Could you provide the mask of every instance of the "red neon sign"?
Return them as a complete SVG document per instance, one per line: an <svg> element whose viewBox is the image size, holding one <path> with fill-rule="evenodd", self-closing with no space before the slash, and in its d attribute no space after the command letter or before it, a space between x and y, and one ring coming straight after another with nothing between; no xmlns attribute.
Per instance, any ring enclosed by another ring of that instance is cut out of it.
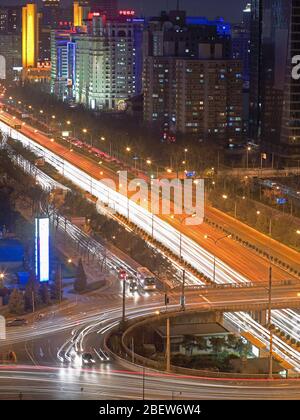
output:
<svg viewBox="0 0 300 420"><path fill-rule="evenodd" d="M119 13L121 16L133 16L135 15L135 11L133 10L120 10Z"/></svg>

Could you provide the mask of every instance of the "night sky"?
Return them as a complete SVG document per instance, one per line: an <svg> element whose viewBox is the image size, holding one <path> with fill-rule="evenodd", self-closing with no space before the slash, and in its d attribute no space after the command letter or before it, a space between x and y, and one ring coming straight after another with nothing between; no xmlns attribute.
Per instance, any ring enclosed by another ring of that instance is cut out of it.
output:
<svg viewBox="0 0 300 420"><path fill-rule="evenodd" d="M247 2L247 0L180 0L180 8L188 11L190 15L206 16L210 18L213 18L217 16L222 16L227 20L234 22L238 22L241 18L243 8ZM120 7L134 8L139 14L141 13L145 15L157 15L161 10L175 8L176 6L176 0L119 0ZM0 0L0 5L4 5L21 4L26 3L26 0ZM71 0L62 0L65 5L70 4Z"/></svg>

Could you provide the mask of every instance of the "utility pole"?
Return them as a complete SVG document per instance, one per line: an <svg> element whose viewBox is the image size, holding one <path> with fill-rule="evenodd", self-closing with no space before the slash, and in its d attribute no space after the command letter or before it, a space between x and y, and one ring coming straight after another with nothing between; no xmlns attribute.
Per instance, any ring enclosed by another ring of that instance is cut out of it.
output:
<svg viewBox="0 0 300 420"><path fill-rule="evenodd" d="M166 371L169 372L170 372L170 365L171 367L170 358L170 318L167 318L167 326L166 330L167 334L166 341Z"/></svg>
<svg viewBox="0 0 300 420"><path fill-rule="evenodd" d="M33 314L35 311L35 302L34 291L32 291L32 308Z"/></svg>
<svg viewBox="0 0 300 420"><path fill-rule="evenodd" d="M58 272L57 274L59 279L59 301L61 304L62 300L62 267L61 263L59 263L57 268Z"/></svg>
<svg viewBox="0 0 300 420"><path fill-rule="evenodd" d="M145 400L145 366L143 366L143 398L141 399Z"/></svg>
<svg viewBox="0 0 300 420"><path fill-rule="evenodd" d="M216 274L216 257L214 254L213 272L213 281L215 284Z"/></svg>
<svg viewBox="0 0 300 420"><path fill-rule="evenodd" d="M182 234L180 231L180 243L179 254L181 260L182 258Z"/></svg>
<svg viewBox="0 0 300 420"><path fill-rule="evenodd" d="M182 287L181 302L181 308L184 312L185 308L185 269L183 269Z"/></svg>
<svg viewBox="0 0 300 420"><path fill-rule="evenodd" d="M134 352L134 337L132 337L131 340L131 344L132 358L132 363L134 364L135 359Z"/></svg>
<svg viewBox="0 0 300 420"><path fill-rule="evenodd" d="M123 292L122 309L122 323L124 327L125 321L125 301L126 293L125 295L126 290L125 277L123 280Z"/></svg>
<svg viewBox="0 0 300 420"><path fill-rule="evenodd" d="M273 351L273 334L271 328L271 323L272 315L271 310L272 312L272 266L270 266L269 271L269 287L268 291L269 295L268 316L268 322L270 338L269 347L270 347L269 356L269 379L273 379L273 359L272 355Z"/></svg>

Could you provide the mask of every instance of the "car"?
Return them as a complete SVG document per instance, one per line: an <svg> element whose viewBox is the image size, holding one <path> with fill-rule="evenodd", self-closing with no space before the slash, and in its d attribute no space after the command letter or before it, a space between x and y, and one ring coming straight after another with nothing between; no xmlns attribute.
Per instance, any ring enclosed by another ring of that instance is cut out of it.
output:
<svg viewBox="0 0 300 420"><path fill-rule="evenodd" d="M136 280L132 280L131 282L130 280L129 287L130 292L132 292L132 293L138 290L138 285Z"/></svg>
<svg viewBox="0 0 300 420"><path fill-rule="evenodd" d="M95 361L91 353L83 353L82 356L82 364L86 366L87 365L91 365L95 364Z"/></svg>
<svg viewBox="0 0 300 420"><path fill-rule="evenodd" d="M12 326L10 327L17 326L23 326L28 324L28 320L21 318L17 318L13 320L7 322L7 326L9 327Z"/></svg>

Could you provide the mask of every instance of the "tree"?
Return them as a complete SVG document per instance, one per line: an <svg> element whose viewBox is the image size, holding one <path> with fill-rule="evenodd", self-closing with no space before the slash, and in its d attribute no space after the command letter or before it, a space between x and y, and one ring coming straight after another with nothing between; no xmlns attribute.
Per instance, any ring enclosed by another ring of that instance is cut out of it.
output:
<svg viewBox="0 0 300 420"><path fill-rule="evenodd" d="M229 347L234 348L235 348L237 344L237 340L238 338L233 334L229 334L227 337L227 343Z"/></svg>
<svg viewBox="0 0 300 420"><path fill-rule="evenodd" d="M74 290L77 292L81 292L85 290L87 286L87 278L84 269L82 261L80 258L78 266L75 280L74 285Z"/></svg>
<svg viewBox="0 0 300 420"><path fill-rule="evenodd" d="M186 334L185 336L184 334L183 341L182 346L183 346L187 354L188 352L191 357L193 353L193 348L195 347L195 343L196 341L194 336L192 335Z"/></svg>
<svg viewBox="0 0 300 420"><path fill-rule="evenodd" d="M221 351L224 346L225 342L225 338L223 337L211 337L210 340L210 344L211 342L212 348L214 353L218 353L221 352Z"/></svg>
<svg viewBox="0 0 300 420"><path fill-rule="evenodd" d="M25 289L25 309L28 310L32 311L34 306L36 308L39 306L40 302L39 289L39 285L33 272L31 272L29 278L28 282Z"/></svg>
<svg viewBox="0 0 300 420"><path fill-rule="evenodd" d="M42 303L46 305L49 305L51 300L49 291L48 284L44 283L40 286L39 292L40 298Z"/></svg>
<svg viewBox="0 0 300 420"><path fill-rule="evenodd" d="M58 264L57 267L55 274L54 283L52 289L52 295L53 299L60 301L62 300L63 293L62 282L62 275L61 264Z"/></svg>
<svg viewBox="0 0 300 420"><path fill-rule="evenodd" d="M9 305L9 311L13 314L20 315L24 313L25 309L25 301L23 293L17 289L14 289L11 294L9 300L8 307Z"/></svg>

